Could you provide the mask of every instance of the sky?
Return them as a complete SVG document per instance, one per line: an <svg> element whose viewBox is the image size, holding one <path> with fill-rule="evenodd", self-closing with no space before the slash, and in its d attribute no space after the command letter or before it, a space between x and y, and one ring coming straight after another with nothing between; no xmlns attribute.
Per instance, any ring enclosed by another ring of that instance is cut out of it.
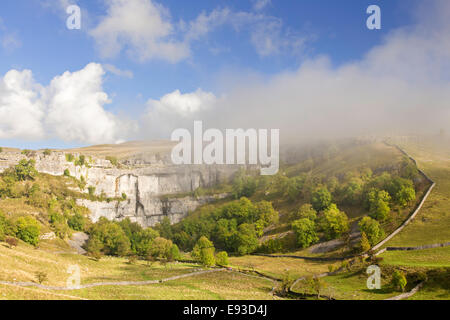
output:
<svg viewBox="0 0 450 320"><path fill-rule="evenodd" d="M283 137L300 137L353 135L395 132L406 133L444 128L449 125L450 3L444 0L417 1L413 0L204 0L189 1L168 0L1 0L0 5L0 146L26 148L65 148L95 144L167 138L175 128L192 126L194 120L203 120L209 128L279 128ZM381 30L369 30L366 25L368 7L374 4L381 8ZM80 30L67 28L67 8L75 3L81 10L81 26Z"/></svg>

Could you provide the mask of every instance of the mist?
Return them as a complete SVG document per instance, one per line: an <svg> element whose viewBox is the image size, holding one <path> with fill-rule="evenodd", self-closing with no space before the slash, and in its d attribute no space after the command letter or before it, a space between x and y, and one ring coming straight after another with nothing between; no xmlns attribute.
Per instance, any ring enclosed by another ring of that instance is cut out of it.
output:
<svg viewBox="0 0 450 320"><path fill-rule="evenodd" d="M207 128L232 128L281 129L280 137L283 142L327 138L332 138L372 135L399 135L436 133L450 124L450 29L450 2L443 0L435 0L411 9L416 20L414 24L391 32L380 45L373 47L361 60L334 67L327 56L317 56L305 60L298 70L281 73L265 80L234 73L224 85L229 89L227 93L217 97L199 90L185 95L178 93L169 94L158 101L149 101L147 114L143 117L142 134L147 139L170 137L170 132L177 128L192 128L193 120L202 120Z"/></svg>

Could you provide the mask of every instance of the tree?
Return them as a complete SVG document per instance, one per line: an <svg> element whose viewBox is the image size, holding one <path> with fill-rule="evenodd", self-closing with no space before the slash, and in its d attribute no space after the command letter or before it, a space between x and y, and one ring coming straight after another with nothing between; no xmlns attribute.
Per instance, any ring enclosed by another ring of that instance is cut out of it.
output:
<svg viewBox="0 0 450 320"><path fill-rule="evenodd" d="M385 221L390 213L390 209L389 202L391 198L388 192L384 190L378 191L380 190L372 189L368 195L368 200L370 216L371 217L379 221Z"/></svg>
<svg viewBox="0 0 450 320"><path fill-rule="evenodd" d="M229 265L228 255L227 252L223 251L217 253L216 258L216 264L219 266L225 267Z"/></svg>
<svg viewBox="0 0 450 320"><path fill-rule="evenodd" d="M305 179L303 177L299 176L287 180L286 187L286 194L291 201L297 200L300 196L302 191Z"/></svg>
<svg viewBox="0 0 450 320"><path fill-rule="evenodd" d="M18 181L33 180L34 180L38 173L36 169L35 168L35 160L32 159L30 160L23 159L18 162L20 163L15 166L15 173Z"/></svg>
<svg viewBox="0 0 450 320"><path fill-rule="evenodd" d="M339 210L335 204L331 204L329 208L324 211L324 215L322 221L322 227L325 233L325 235L329 240L338 238L339 237L349 230L349 223L347 215L343 212Z"/></svg>
<svg viewBox="0 0 450 320"><path fill-rule="evenodd" d="M264 228L270 225L275 224L278 222L279 218L279 213L275 210L274 209L272 203L271 203L267 201L262 201L257 203L256 202L255 208L256 206L256 211L257 219L262 221L263 223Z"/></svg>
<svg viewBox="0 0 450 320"><path fill-rule="evenodd" d="M215 264L215 259L214 255L215 249L213 244L209 239L204 236L202 236L197 242L191 254L193 258L199 261L205 266L214 266Z"/></svg>
<svg viewBox="0 0 450 320"><path fill-rule="evenodd" d="M397 290L404 292L407 282L406 278L403 272L398 270L395 270L392 277L391 281L391 285Z"/></svg>
<svg viewBox="0 0 450 320"><path fill-rule="evenodd" d="M63 176L64 175L66 177L70 177L70 173L69 169L65 169L64 172Z"/></svg>
<svg viewBox="0 0 450 320"><path fill-rule="evenodd" d="M37 246L39 242L40 228L38 221L34 218L30 216L25 216L17 219L16 223L17 229L17 237L23 241L27 243L32 245Z"/></svg>
<svg viewBox="0 0 450 320"><path fill-rule="evenodd" d="M292 228L296 236L298 245L303 248L307 248L308 247L319 240L315 230L315 222L309 219L303 218L304 219L297 220L292 223Z"/></svg>
<svg viewBox="0 0 450 320"><path fill-rule="evenodd" d="M176 253L171 251L174 250L172 241L161 237L156 237L153 241L150 251L151 256L156 259L157 258L170 260L171 257L171 253Z"/></svg>
<svg viewBox="0 0 450 320"><path fill-rule="evenodd" d="M244 255L252 253L257 249L259 243L256 230L254 224L248 224L244 223L239 226L236 238L235 249L239 255Z"/></svg>
<svg viewBox="0 0 450 320"><path fill-rule="evenodd" d="M361 235L361 239L360 243L361 249L362 252L366 252L370 250L371 248L371 244L370 244L368 239L366 233L363 231Z"/></svg>
<svg viewBox="0 0 450 320"><path fill-rule="evenodd" d="M122 228L116 223L109 221L105 218L101 218L91 229L90 234L92 238L97 238L101 242L103 246L102 250L105 254L109 255L120 256L125 256L129 253L131 246L130 240L126 235Z"/></svg>
<svg viewBox="0 0 450 320"><path fill-rule="evenodd" d="M332 199L331 193L330 193L326 187L323 187L319 188L313 193L312 198L312 202L313 208L317 211L322 211L326 209L331 205Z"/></svg>
<svg viewBox="0 0 450 320"><path fill-rule="evenodd" d="M369 217L364 217L359 223L359 227L362 233L366 235L367 239L370 244L370 246L374 246L375 245L384 238L385 234L382 228L381 227L379 222Z"/></svg>
<svg viewBox="0 0 450 320"><path fill-rule="evenodd" d="M87 254L96 260L99 261L102 255L102 251L104 246L102 242L97 238L90 237L86 245L86 248Z"/></svg>
<svg viewBox="0 0 450 320"><path fill-rule="evenodd" d="M301 206L297 212L293 213L291 217L293 219L291 220L308 219L314 222L317 218L317 213L314 209L311 204L305 204Z"/></svg>

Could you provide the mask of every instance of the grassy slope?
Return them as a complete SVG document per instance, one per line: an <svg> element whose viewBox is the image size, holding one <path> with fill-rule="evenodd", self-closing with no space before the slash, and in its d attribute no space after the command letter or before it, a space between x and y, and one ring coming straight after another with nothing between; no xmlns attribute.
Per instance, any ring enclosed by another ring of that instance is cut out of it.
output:
<svg viewBox="0 0 450 320"><path fill-rule="evenodd" d="M56 253L55 244L43 242L39 250L21 242L17 248L9 249L4 243L0 243L0 280L18 282L18 281L35 282L35 272L39 271L47 273L49 279L43 284L54 286L65 286L68 276L67 269L71 264L80 266L82 284L115 281L134 281L157 280L192 272L198 269L198 265L186 263L175 263L165 266L155 263L149 266L144 262L138 262L134 265L128 264L126 259L108 257L97 262L87 257L68 253ZM273 284L269 281L234 273L224 272L220 272L211 274L201 275L160 284L144 286L110 286L63 292L6 285L0 285L0 299L74 299L78 298L97 299L271 299L270 292ZM59 250L68 250L63 247Z"/></svg>

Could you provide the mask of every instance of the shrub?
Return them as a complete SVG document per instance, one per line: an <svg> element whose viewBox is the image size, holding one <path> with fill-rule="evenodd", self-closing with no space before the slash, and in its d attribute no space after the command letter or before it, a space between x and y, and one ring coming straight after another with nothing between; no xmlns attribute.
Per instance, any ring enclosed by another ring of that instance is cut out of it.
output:
<svg viewBox="0 0 450 320"><path fill-rule="evenodd" d="M69 154L65 154L66 161L69 162L73 162L75 159L74 155L70 153Z"/></svg>
<svg viewBox="0 0 450 320"><path fill-rule="evenodd" d="M4 152L3 151L3 149L4 148L0 147L0 153Z"/></svg>
<svg viewBox="0 0 450 320"><path fill-rule="evenodd" d="M64 172L64 176L69 177L70 177L70 173L69 169L65 169Z"/></svg>
<svg viewBox="0 0 450 320"><path fill-rule="evenodd" d="M391 285L397 290L404 292L407 284L407 281L405 276L403 272L398 270L395 270L392 277L391 281Z"/></svg>
<svg viewBox="0 0 450 320"><path fill-rule="evenodd" d="M223 251L217 253L215 260L217 265L220 266L224 267L229 265L228 255L227 252Z"/></svg>
<svg viewBox="0 0 450 320"><path fill-rule="evenodd" d="M32 180L36 177L38 173L36 169L35 168L35 160L31 159L32 160L27 160L23 159L21 160L20 160L18 165L15 166L15 174L18 181Z"/></svg>
<svg viewBox="0 0 450 320"><path fill-rule="evenodd" d="M40 228L38 221L34 218L30 216L27 216L18 218L16 223L17 229L17 237L25 242L35 246L37 246L39 242Z"/></svg>
<svg viewBox="0 0 450 320"><path fill-rule="evenodd" d="M118 159L115 157L111 156L107 156L106 159L106 160L110 161L110 162L112 165L117 167L119 164Z"/></svg>
<svg viewBox="0 0 450 320"><path fill-rule="evenodd" d="M35 273L35 277L38 283L41 284L47 281L48 279L47 273L46 272L38 271L36 272Z"/></svg>
<svg viewBox="0 0 450 320"><path fill-rule="evenodd" d="M46 157L47 156L51 155L51 153L52 153L50 149L45 149L43 153Z"/></svg>
<svg viewBox="0 0 450 320"><path fill-rule="evenodd" d="M86 218L81 214L77 212L73 215L69 217L67 222L69 227L74 230L77 231L84 231L84 230L86 223Z"/></svg>
<svg viewBox="0 0 450 320"><path fill-rule="evenodd" d="M371 249L371 245L369 241L365 232L363 231L361 236L360 247L361 245L361 250L362 252L366 252L370 250Z"/></svg>
<svg viewBox="0 0 450 320"><path fill-rule="evenodd" d="M90 197L93 198L95 197L95 194L96 188L92 186L89 186L88 188L88 192Z"/></svg>
<svg viewBox="0 0 450 320"><path fill-rule="evenodd" d="M127 196L126 193L122 193L122 200L125 201L127 200Z"/></svg>

